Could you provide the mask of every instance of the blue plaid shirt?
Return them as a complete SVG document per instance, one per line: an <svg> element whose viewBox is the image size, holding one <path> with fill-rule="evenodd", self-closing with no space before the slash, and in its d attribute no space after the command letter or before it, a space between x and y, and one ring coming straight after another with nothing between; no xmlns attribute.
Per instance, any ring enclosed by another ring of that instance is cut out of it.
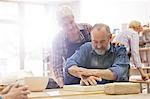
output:
<svg viewBox="0 0 150 99"><path fill-rule="evenodd" d="M105 55L98 55L92 48L91 42L89 42L81 46L79 50L77 51L69 58L68 59L66 63L65 70L65 80L64 78L65 84L79 84L80 80L79 78L73 76L68 73L68 68L69 68L73 65L77 65L77 66L86 68L91 69L109 69L116 75L117 79L116 81L128 81L129 73L129 60L126 49L124 46L115 46L111 44L110 43L110 48L106 53ZM97 83L103 83L114 82L104 79L100 82Z"/></svg>

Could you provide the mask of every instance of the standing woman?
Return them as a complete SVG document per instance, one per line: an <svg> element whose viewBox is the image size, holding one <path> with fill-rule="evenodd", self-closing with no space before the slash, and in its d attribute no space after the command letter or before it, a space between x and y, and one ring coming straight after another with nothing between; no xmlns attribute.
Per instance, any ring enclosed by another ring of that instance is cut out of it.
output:
<svg viewBox="0 0 150 99"><path fill-rule="evenodd" d="M149 79L148 75L144 73L143 68L142 70L142 65L139 52L139 33L142 32L143 29L140 22L133 20L135 21L131 21L129 24L129 29L123 33L121 33L117 35L116 36L113 41L113 42L125 45L127 49L129 55L129 59L131 57L133 58L133 62L135 66L136 66L139 71L141 75L143 80L145 80Z"/></svg>
<svg viewBox="0 0 150 99"><path fill-rule="evenodd" d="M58 11L57 13L58 23L61 28L61 30L60 32L56 34L56 36L53 40L52 46L53 52L52 60L54 73L58 84L60 88L63 87L64 83L64 76L63 74L64 64L67 59L68 58L73 55L75 51L79 49L81 45L87 42L90 42L90 31L92 28L92 26L86 23L76 23L73 12L72 11L70 7L66 6L62 6Z"/></svg>
<svg viewBox="0 0 150 99"><path fill-rule="evenodd" d="M145 43L146 43L145 47L150 47L150 29L148 25L143 26L144 29L143 30L143 35L145 38ZM146 51L146 52L148 64L149 67L150 65L150 50Z"/></svg>

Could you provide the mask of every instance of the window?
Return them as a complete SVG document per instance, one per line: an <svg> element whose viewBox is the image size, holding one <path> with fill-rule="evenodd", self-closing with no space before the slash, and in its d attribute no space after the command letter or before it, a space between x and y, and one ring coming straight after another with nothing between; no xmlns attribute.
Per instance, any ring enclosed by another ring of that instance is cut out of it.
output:
<svg viewBox="0 0 150 99"><path fill-rule="evenodd" d="M54 36L59 30L59 29L56 22L56 10L59 4L68 4L67 0L63 2L63 1L44 0L44 2L36 0L31 1L29 0L15 0L9 0L7 1L0 1L0 46L0 73L4 74L6 73L15 72L21 69L32 71L35 75L42 75L43 73L43 60L47 54L51 54L51 48L50 50L52 40ZM48 49L50 51L48 51L44 49ZM71 1L69 0L68 0L69 3Z"/></svg>
<svg viewBox="0 0 150 99"><path fill-rule="evenodd" d="M0 10L1 8L0 13L0 46L1 44L0 49L0 69L1 73L6 73L14 70L18 70L19 68L19 35L20 37L18 30L19 32L19 27L17 23L18 15L18 5L13 3L0 2Z"/></svg>

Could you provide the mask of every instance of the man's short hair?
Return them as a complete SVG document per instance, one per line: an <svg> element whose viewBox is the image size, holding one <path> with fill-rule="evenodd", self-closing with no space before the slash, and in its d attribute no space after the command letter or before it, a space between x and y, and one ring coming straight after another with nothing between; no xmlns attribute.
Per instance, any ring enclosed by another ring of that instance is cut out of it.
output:
<svg viewBox="0 0 150 99"><path fill-rule="evenodd" d="M102 30L100 29L104 27L105 28L107 33L111 33L110 30L109 26L105 24L101 23L97 23L99 24L95 24L93 27L93 29L96 28L100 30Z"/></svg>

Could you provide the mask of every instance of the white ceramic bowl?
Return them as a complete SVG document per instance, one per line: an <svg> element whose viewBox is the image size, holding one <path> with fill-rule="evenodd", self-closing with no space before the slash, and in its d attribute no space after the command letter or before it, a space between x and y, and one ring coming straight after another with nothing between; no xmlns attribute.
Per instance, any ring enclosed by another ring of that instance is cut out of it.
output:
<svg viewBox="0 0 150 99"><path fill-rule="evenodd" d="M46 87L48 83L49 79L48 77L26 77L24 78L24 82L27 86L28 85L30 91L41 91L45 90Z"/></svg>

